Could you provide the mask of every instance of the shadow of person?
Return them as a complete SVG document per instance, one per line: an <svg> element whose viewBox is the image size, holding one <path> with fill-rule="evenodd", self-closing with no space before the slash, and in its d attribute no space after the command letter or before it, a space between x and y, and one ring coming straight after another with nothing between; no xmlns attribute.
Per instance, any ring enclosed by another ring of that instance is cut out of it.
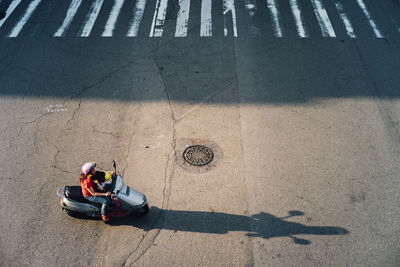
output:
<svg viewBox="0 0 400 267"><path fill-rule="evenodd" d="M297 244L310 244L311 242L305 239L297 238L292 235L343 235L349 233L349 231L345 229L340 227L328 226L310 226L304 225L300 223L286 221L283 219L295 216L305 215L301 212L295 211L290 211L289 213L298 213L295 215L287 216L283 218L279 218L273 215L263 212L250 216L250 220L253 226L251 231L246 235L254 237L260 237L268 239L270 238L286 236L291 238Z"/></svg>
<svg viewBox="0 0 400 267"><path fill-rule="evenodd" d="M278 237L289 237L297 244L306 245L312 243L305 239L295 237L294 235L344 235L350 232L342 227L330 226L308 226L300 223L284 221L285 219L296 216L301 216L305 214L300 211L289 211L289 215L285 217L279 218L269 213L263 212L249 216L230 214L218 212L195 211L177 210L164 210L154 206L146 217L140 218L130 218L114 223L114 225L122 224L129 225L148 231L154 229L158 229L189 232L219 234L225 234L234 231L246 232L247 236L254 237L259 237L267 239Z"/></svg>

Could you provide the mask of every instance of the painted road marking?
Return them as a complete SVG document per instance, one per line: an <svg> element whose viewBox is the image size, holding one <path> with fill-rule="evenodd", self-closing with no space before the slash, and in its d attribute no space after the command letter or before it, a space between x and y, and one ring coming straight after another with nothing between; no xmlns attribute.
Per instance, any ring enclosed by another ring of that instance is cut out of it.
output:
<svg viewBox="0 0 400 267"><path fill-rule="evenodd" d="M298 33L298 36L304 38L309 36L302 18L301 14L301 10L297 0L289 0L289 1L294 19L295 21L296 28Z"/></svg>
<svg viewBox="0 0 400 267"><path fill-rule="evenodd" d="M379 38L383 38L383 36L379 30L378 30L377 26L371 16L363 0L357 0L357 2L367 19L374 32L376 37Z"/></svg>
<svg viewBox="0 0 400 267"><path fill-rule="evenodd" d="M160 37L162 36L165 19L167 8L168 0L157 0L156 6L153 19L149 36L152 37Z"/></svg>
<svg viewBox="0 0 400 267"><path fill-rule="evenodd" d="M62 105L64 104L54 104L56 105L51 105L47 107L46 108L46 109L48 113L61 112L66 112L69 110Z"/></svg>
<svg viewBox="0 0 400 267"><path fill-rule="evenodd" d="M311 0L314 10L316 16L321 29L321 30L323 37L336 37L335 33L323 3L319 0Z"/></svg>
<svg viewBox="0 0 400 267"><path fill-rule="evenodd" d="M136 3L133 17L130 23L130 27L127 34L128 37L137 37L139 33L139 30L140 26L143 16L146 4L146 0L137 0Z"/></svg>
<svg viewBox="0 0 400 267"><path fill-rule="evenodd" d="M79 36L84 37L88 37L90 34L95 23L104 1L105 0L97 0L92 3L92 4L89 12L86 17L85 21L78 35Z"/></svg>
<svg viewBox="0 0 400 267"><path fill-rule="evenodd" d="M76 14L82 2L82 0L72 0L71 4L70 5L65 18L61 26L60 27L53 36L56 37L64 37Z"/></svg>
<svg viewBox="0 0 400 267"><path fill-rule="evenodd" d="M38 22L38 23L33 31L31 35L31 37L38 37L41 32L43 27L48 20L50 15L53 13L57 3L60 1L58 0L53 0L48 4L48 8L44 11L44 14L40 16L42 18L46 20L44 21Z"/></svg>
<svg viewBox="0 0 400 267"><path fill-rule="evenodd" d="M224 35L238 36L236 11L235 0L201 0L200 37L211 37L213 29L212 10L213 1L222 1L223 5ZM310 0L321 31L323 37L336 37L336 35L322 0ZM105 0L90 0L91 5L77 36L82 37L87 37L91 35L94 26L102 8ZM157 0L150 31L149 37L161 37L165 26L165 21L168 4L168 0ZM175 37L188 37L188 31L191 0L178 0L179 7L175 28ZM281 37L285 35L280 11L279 2L284 0L265 0L266 6L270 16L274 37ZM298 36L302 38L309 37L308 31L301 6L302 0L288 0ZM135 6L129 24L129 28L126 37L137 37L142 23L147 0L135 0ZM6 37L17 37L36 11L43 0L30 0L26 9ZM245 14L247 18L248 36L258 36L262 33L256 23L256 18L258 10L256 4L258 0L243 0ZM64 37L68 31L82 3L82 0L71 0L62 24L54 34L53 37ZM114 0L113 6L109 14L105 27L101 36L111 37L117 25L118 19L126 0ZM351 38L357 38L352 24L345 7L347 1L337 0L332 0L336 10L345 28L347 35ZM366 18L376 37L383 38L383 34L381 33L368 10L364 0L352 0L357 2L360 10ZM0 22L0 27L2 27L11 14L15 13L22 0L12 0L4 17ZM42 9L41 18L47 18L56 7L57 1L53 1ZM30 35L34 37L39 35L45 22L39 21L33 26L33 31ZM400 28L395 18L391 17L391 21L399 32Z"/></svg>
<svg viewBox="0 0 400 267"><path fill-rule="evenodd" d="M223 4L224 24L224 34L226 37L229 33L229 31L227 27L227 22L229 18L229 13L231 16L232 20L233 36L236 37L237 37L237 31L236 18L236 14L234 0L223 0Z"/></svg>
<svg viewBox="0 0 400 267"><path fill-rule="evenodd" d="M20 32L23 28L24 26L30 18L38 6L40 4L41 0L33 0L29 5L23 16L18 22L7 36L8 37L17 37Z"/></svg>
<svg viewBox="0 0 400 267"><path fill-rule="evenodd" d="M201 9L201 21L200 32L200 36L205 37L211 37L212 35L212 0L202 0Z"/></svg>
<svg viewBox="0 0 400 267"><path fill-rule="evenodd" d="M274 36L277 37L283 37L283 28L280 15L278 3L277 4L276 0L266 0L268 9L270 12L270 13L272 20Z"/></svg>
<svg viewBox="0 0 400 267"><path fill-rule="evenodd" d="M248 24L248 33L250 37L258 36L260 32L260 30L258 26L256 26L255 21L255 16L257 11L256 0L245 0L245 8L247 12Z"/></svg>
<svg viewBox="0 0 400 267"><path fill-rule="evenodd" d="M343 5L337 0L335 0L334 3L337 11L345 27L347 34L352 38L356 38L356 36L353 28L349 18L346 14Z"/></svg>
<svg viewBox="0 0 400 267"><path fill-rule="evenodd" d="M119 14L120 14L120 12L125 0L115 0L115 1L110 14L106 23L104 30L102 34L103 37L111 37L113 36L113 32L115 28Z"/></svg>
<svg viewBox="0 0 400 267"><path fill-rule="evenodd" d="M187 35L188 24L190 7L190 0L179 0L179 10L178 12L176 26L175 37L186 37Z"/></svg>
<svg viewBox="0 0 400 267"><path fill-rule="evenodd" d="M23 0L13 0L10 4L6 12L6 16L2 19L0 21L0 29L4 23L8 18L10 15L20 3Z"/></svg>

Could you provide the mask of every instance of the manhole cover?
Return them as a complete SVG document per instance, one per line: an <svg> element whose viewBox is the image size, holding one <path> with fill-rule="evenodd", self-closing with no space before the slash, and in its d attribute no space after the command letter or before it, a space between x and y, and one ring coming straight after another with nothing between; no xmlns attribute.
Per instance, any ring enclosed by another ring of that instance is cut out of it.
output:
<svg viewBox="0 0 400 267"><path fill-rule="evenodd" d="M183 157L185 161L191 165L198 166L202 166L206 165L212 161L214 157L214 155L213 151L209 148L205 146L201 145L195 145L187 147L183 153Z"/></svg>

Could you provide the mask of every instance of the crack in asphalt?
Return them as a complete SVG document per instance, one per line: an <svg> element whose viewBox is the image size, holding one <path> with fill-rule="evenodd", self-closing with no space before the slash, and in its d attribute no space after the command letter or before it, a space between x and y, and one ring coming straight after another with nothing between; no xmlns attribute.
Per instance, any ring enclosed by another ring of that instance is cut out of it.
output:
<svg viewBox="0 0 400 267"><path fill-rule="evenodd" d="M28 153L27 154L28 157L30 157L34 155L38 152L39 148L38 141L37 143L38 136L37 138L37 133L39 129L38 125L35 125L34 131L33 134L33 143L29 146L33 146L32 152Z"/></svg>
<svg viewBox="0 0 400 267"><path fill-rule="evenodd" d="M378 109L381 118L388 131L389 135L398 143L400 142L400 137L399 132L397 127L393 127L396 125L397 121L393 119L391 115L390 108L387 108L378 87L377 82L372 75L372 73L364 61L364 58L360 49L357 45L357 43L353 42L356 54L356 58L359 62L361 66L361 69L364 75L368 85L371 84L371 86L367 86L368 90L372 92L375 96L373 99ZM390 98L388 102L391 102Z"/></svg>
<svg viewBox="0 0 400 267"><path fill-rule="evenodd" d="M128 149L127 153L125 157L125 166L122 171L122 176L126 175L125 174L125 171L128 165L128 160L130 153L132 142L133 136L134 136L136 132L135 130L135 126L137 123L137 117L136 117L132 125L132 132L130 136L128 147ZM136 109L134 113L137 113L140 109L142 105L141 103Z"/></svg>
<svg viewBox="0 0 400 267"><path fill-rule="evenodd" d="M113 132L108 132L102 131L97 129L96 126L92 126L92 128L93 132L100 133L106 135L113 135Z"/></svg>
<svg viewBox="0 0 400 267"><path fill-rule="evenodd" d="M64 173L70 174L74 174L72 172L65 170L57 166L57 159L58 155L62 152L61 151L57 146L58 145L52 144L54 143L49 142L47 138L45 138L47 142L53 146L57 151L54 156L53 158L54 164L48 167L50 167L56 169Z"/></svg>
<svg viewBox="0 0 400 267"><path fill-rule="evenodd" d="M11 149L15 146L14 141L15 143L17 138L18 139L22 131L23 127L20 127L18 133L16 137L11 137L10 143L9 143L10 145L8 149Z"/></svg>
<svg viewBox="0 0 400 267"><path fill-rule="evenodd" d="M128 63L122 66L121 66L114 70L109 73L106 74L96 82L83 88L81 91L73 96L72 96L68 99L72 99L80 97L88 90L101 84L105 81L112 77L114 74L128 67L133 63L136 61L132 60L129 60Z"/></svg>
<svg viewBox="0 0 400 267"><path fill-rule="evenodd" d="M82 101L82 97L81 99L80 97L78 105L74 110L72 114L72 116L67 122L68 125L70 122L75 120L75 114L77 113L81 106Z"/></svg>
<svg viewBox="0 0 400 267"><path fill-rule="evenodd" d="M167 98L169 106L171 119L172 119L172 126L173 134L172 138L171 147L172 151L168 154L168 158L165 166L164 173L164 179L163 196L161 206L161 210L159 216L151 226L150 229L152 229L157 223L163 224L164 220L164 214L163 210L167 207L170 195L171 189L170 191L171 182L175 169L174 164L171 165L172 169L169 176L168 171L171 161L172 163L176 156L176 130L175 125L177 122L174 111L172 107L170 95L167 88L165 80L161 72L160 66L157 61L157 53L159 46L158 47L159 42L157 40L157 47L155 50L154 56L153 58L159 74L163 82L164 88ZM143 252L138 255L136 259L133 260L132 264L134 264L140 260L148 251L153 245L161 230L160 226L156 231L155 235L152 238L150 243L146 247ZM127 256L123 261L121 266L125 266L128 261L133 254L140 248L142 243L146 238L151 230L150 230L144 234L142 238L137 245Z"/></svg>
<svg viewBox="0 0 400 267"><path fill-rule="evenodd" d="M77 107L73 110L72 118L68 120L68 124L69 123L75 119L75 114L77 113L81 106L82 102L82 95L87 91L101 84L112 77L113 75L126 68L127 68L135 62L135 60L131 60L126 63L128 64L123 65L108 73L104 75L104 76L94 83L83 88L76 94L70 97L69 100L73 100L74 99L79 98L79 102ZM63 102L64 106L67 100Z"/></svg>
<svg viewBox="0 0 400 267"><path fill-rule="evenodd" d="M9 125L7 125L4 129L0 130L0 134L2 134L6 132L9 128Z"/></svg>
<svg viewBox="0 0 400 267"><path fill-rule="evenodd" d="M0 180L17 180L24 174L26 170L24 169L15 177L0 177Z"/></svg>
<svg viewBox="0 0 400 267"><path fill-rule="evenodd" d="M237 100L239 107L238 113L239 117L239 128L240 126L239 135L240 139L241 155L243 155L244 148L243 144L243 138L241 126L242 124L241 109L240 88L239 84L238 65L238 61L237 57L238 51L236 43L236 38L233 43L234 49L234 53L235 75L235 83L237 94ZM249 244L250 262L245 266L253 266L255 265L254 260L254 248L252 240L249 240ZM250 204L247 196L246 201L246 213L249 214L250 212ZM248 183L244 180L246 180L244 176L243 178L246 188L247 193L246 194L248 197L250 190ZM249 216L248 223L248 229L251 229L252 227ZM242 176L243 176L244 166L244 160L242 160L242 167L241 165L242 172Z"/></svg>
<svg viewBox="0 0 400 267"><path fill-rule="evenodd" d="M47 112L45 113L44 113L34 119L30 121L24 122L25 121L20 122L24 124L27 125L34 123L38 121L44 117L52 113ZM24 117L20 117L22 118L18 118L20 119L24 119Z"/></svg>

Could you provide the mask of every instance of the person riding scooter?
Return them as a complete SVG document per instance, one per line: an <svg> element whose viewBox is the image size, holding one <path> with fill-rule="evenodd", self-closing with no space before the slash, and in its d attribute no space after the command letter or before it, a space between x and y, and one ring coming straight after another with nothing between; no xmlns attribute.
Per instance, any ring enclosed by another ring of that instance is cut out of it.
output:
<svg viewBox="0 0 400 267"><path fill-rule="evenodd" d="M101 170L103 171L95 170L92 177L92 181L95 185L98 190L95 191L102 192L108 192L111 185L109 183L104 185L104 189L103 186L100 184L106 182L110 179L113 174L114 176L114 172L105 171Z"/></svg>
<svg viewBox="0 0 400 267"><path fill-rule="evenodd" d="M82 172L80 176L80 183L83 196L88 200L92 202L102 204L101 211L101 216L104 222L108 222L110 220L106 214L106 210L111 201L110 197L112 198L116 197L112 193L108 191L104 193L96 191L93 186L92 178L96 172L95 168L97 163L91 162L87 162L82 167Z"/></svg>

